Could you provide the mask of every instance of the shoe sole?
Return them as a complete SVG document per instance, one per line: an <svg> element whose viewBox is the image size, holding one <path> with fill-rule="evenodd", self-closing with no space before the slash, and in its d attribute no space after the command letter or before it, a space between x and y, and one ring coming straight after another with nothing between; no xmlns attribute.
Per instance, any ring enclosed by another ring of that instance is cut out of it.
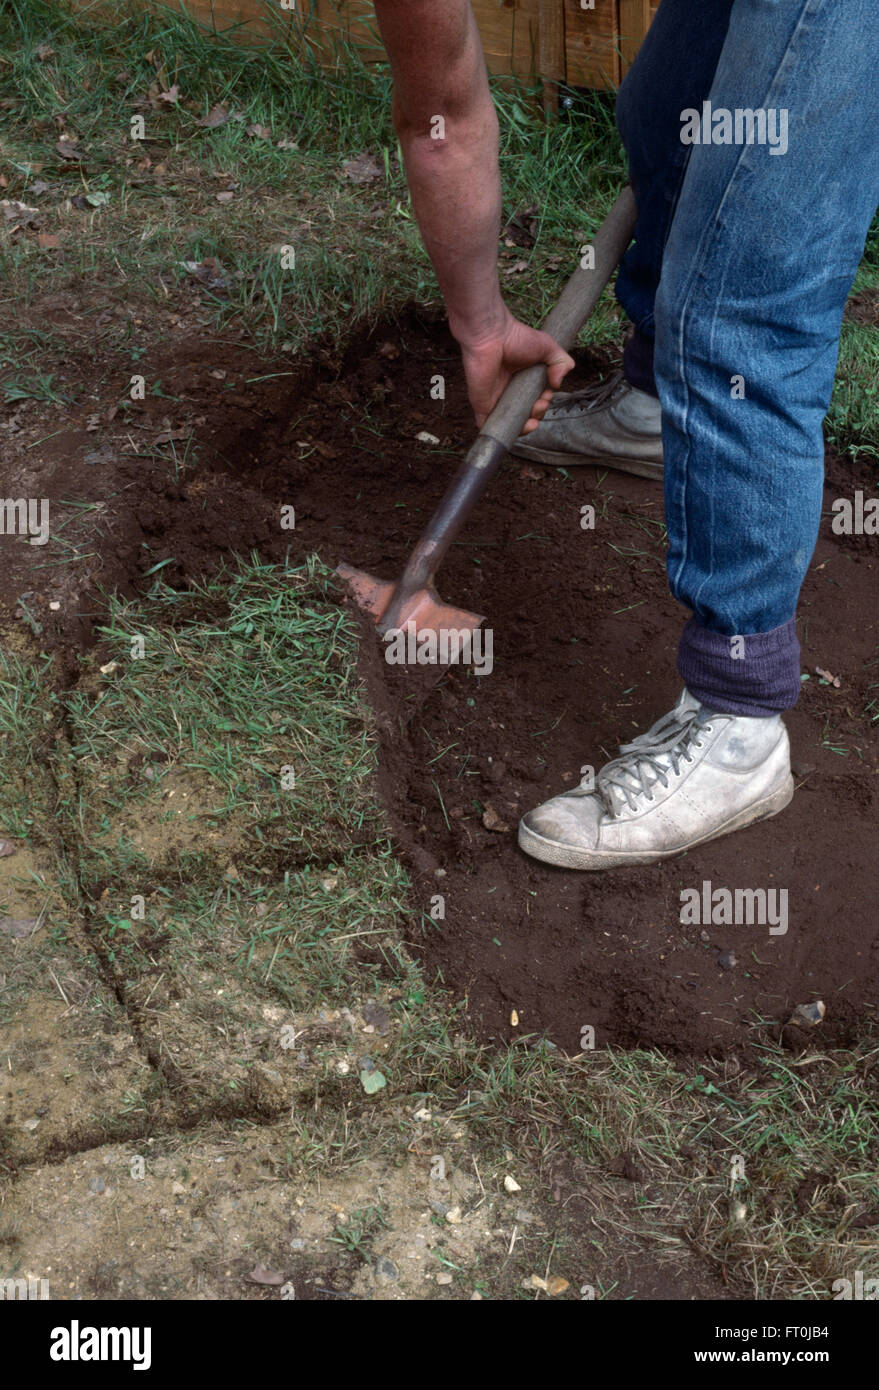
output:
<svg viewBox="0 0 879 1390"><path fill-rule="evenodd" d="M574 454L542 449L535 446L515 444L509 452L515 457L545 465L559 467L593 466L621 471L661 482L664 477L664 463L647 460L639 460L605 455L592 457L584 454Z"/></svg>
<svg viewBox="0 0 879 1390"><path fill-rule="evenodd" d="M643 852L628 854L617 852L602 853L594 850L581 850L548 839L527 828L523 823L519 824L518 841L520 848L532 857L554 866L589 871L594 871L624 865L648 864L677 856L699 845L733 832L755 822L775 816L791 802L794 791L794 779L790 774L785 783L769 796L747 808L729 821L708 833L672 849L650 853Z"/></svg>

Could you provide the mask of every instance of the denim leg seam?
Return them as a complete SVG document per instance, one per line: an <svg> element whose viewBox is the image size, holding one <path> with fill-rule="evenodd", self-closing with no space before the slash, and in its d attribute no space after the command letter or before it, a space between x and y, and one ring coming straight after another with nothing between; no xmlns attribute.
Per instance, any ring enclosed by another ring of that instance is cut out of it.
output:
<svg viewBox="0 0 879 1390"><path fill-rule="evenodd" d="M698 287L705 281L704 265L712 234L723 225L723 212L740 171L746 167L751 146L743 145L718 202L716 215L705 228L692 264L679 317L679 328L675 350L680 369L682 394L681 430L686 440L686 450L681 459L678 494L674 501L680 516L681 557L674 573L668 575L672 588L676 587L687 563L689 532L687 508L687 489L691 444L688 430L690 387L686 374L686 356L684 350L687 323L692 312L692 303ZM806 0L762 102L764 109L771 105L772 96L789 64L797 41L806 28L806 24L826 0ZM716 306L707 321L709 341L713 339L718 310ZM706 518L708 534L712 535L711 518ZM694 603L699 601L698 589L693 595ZM683 175L689 167L689 159Z"/></svg>

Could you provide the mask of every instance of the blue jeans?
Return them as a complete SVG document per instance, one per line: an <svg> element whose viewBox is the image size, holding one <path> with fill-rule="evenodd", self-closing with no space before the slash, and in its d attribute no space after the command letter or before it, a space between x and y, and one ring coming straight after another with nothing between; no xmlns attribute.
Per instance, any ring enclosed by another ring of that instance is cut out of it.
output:
<svg viewBox="0 0 879 1390"><path fill-rule="evenodd" d="M800 653L795 631L796 601L817 540L823 485L823 424L834 380L843 310L879 199L879 0L664 0L618 96L617 113L639 211L635 240L619 270L617 296L639 333L630 352L630 381L652 368L662 407L669 581L673 595L692 611L679 648L678 668L690 691L716 711L766 716L794 705L800 688Z"/></svg>

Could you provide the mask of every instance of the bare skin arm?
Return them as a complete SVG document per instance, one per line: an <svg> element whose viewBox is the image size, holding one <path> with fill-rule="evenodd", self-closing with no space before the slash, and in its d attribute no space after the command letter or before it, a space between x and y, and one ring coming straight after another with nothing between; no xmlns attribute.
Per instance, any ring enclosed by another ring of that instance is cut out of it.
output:
<svg viewBox="0 0 879 1390"><path fill-rule="evenodd" d="M525 432L535 429L573 361L552 338L516 320L501 298L497 269L497 247L501 216L497 118L489 90L482 48L470 0L375 0L375 10L395 82L393 115L415 214L447 307L451 329L461 347L471 404L481 426L516 370L542 361L548 365L548 388L536 402ZM435 138L438 117L442 117L444 138Z"/></svg>

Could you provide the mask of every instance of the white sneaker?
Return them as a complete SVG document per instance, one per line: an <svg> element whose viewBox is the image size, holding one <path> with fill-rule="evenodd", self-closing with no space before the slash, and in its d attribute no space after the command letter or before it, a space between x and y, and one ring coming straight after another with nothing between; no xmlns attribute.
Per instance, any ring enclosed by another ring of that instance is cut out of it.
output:
<svg viewBox="0 0 879 1390"><path fill-rule="evenodd" d="M646 732L620 748L620 755L598 772L593 789L588 778L576 789L560 794L525 815L519 825L519 845L531 856L554 865L585 870L654 862L776 814L789 804L793 794L788 733L780 716L746 717L710 711L684 690L674 709Z"/></svg>
<svg viewBox="0 0 879 1390"><path fill-rule="evenodd" d="M541 464L566 467L587 464L607 467L654 479L663 478L663 453L660 403L657 398L629 384L620 370L600 385L570 393L556 392L538 428L530 434L520 437L511 449L512 455Z"/></svg>

